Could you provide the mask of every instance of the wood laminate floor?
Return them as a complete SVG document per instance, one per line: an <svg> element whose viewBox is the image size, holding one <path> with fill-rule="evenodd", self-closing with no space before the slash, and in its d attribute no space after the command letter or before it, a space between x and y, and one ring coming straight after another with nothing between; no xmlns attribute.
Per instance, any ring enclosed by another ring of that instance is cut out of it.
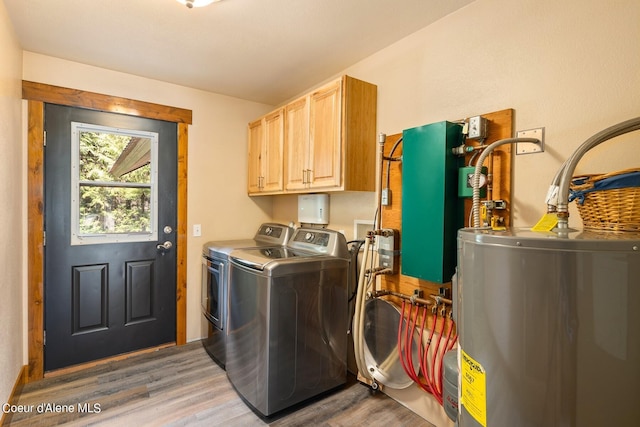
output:
<svg viewBox="0 0 640 427"><path fill-rule="evenodd" d="M34 409L29 413L14 413L5 425L18 426L184 426L379 426L433 426L425 420L382 393L372 393L369 388L351 378L347 385L328 394L271 419L261 419L241 400L226 377L226 373L210 359L198 341L179 347L171 347L71 373L45 379L25 385L17 403ZM38 409L47 411L38 414ZM66 405L57 407L51 405Z"/></svg>

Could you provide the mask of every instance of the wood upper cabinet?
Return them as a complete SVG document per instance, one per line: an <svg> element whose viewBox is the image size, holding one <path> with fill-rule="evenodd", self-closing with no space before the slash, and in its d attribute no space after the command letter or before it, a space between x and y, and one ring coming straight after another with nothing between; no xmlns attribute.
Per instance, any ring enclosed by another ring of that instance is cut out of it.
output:
<svg viewBox="0 0 640 427"><path fill-rule="evenodd" d="M375 191L375 186L377 86L349 77L345 76L285 106L285 192L307 192L319 189L326 191Z"/></svg>
<svg viewBox="0 0 640 427"><path fill-rule="evenodd" d="M262 173L262 166L264 131L263 120L261 119L253 122L249 123L248 128L248 194L259 193Z"/></svg>
<svg viewBox="0 0 640 427"><path fill-rule="evenodd" d="M285 107L285 190L294 191L328 187L339 187L341 183L341 129L340 125L341 115L341 93L342 81L336 81L290 104Z"/></svg>
<svg viewBox="0 0 640 427"><path fill-rule="evenodd" d="M304 190L307 186L307 171L309 152L309 97L306 96L285 106L285 148L284 171L286 178L285 190L294 190Z"/></svg>
<svg viewBox="0 0 640 427"><path fill-rule="evenodd" d="M341 169L342 150L341 125L341 101L342 81L337 81L311 94L309 102L309 154L307 176L307 183L310 188L340 187L342 182Z"/></svg>
<svg viewBox="0 0 640 427"><path fill-rule="evenodd" d="M275 193L283 191L283 160L284 138L284 109L279 109L253 122L248 125L248 194L269 193Z"/></svg>
<svg viewBox="0 0 640 427"><path fill-rule="evenodd" d="M288 104L280 109L248 125L249 153L248 191L250 195L312 192L317 191L375 191L377 86L346 76L332 82ZM280 157L275 157L276 146L280 146Z"/></svg>

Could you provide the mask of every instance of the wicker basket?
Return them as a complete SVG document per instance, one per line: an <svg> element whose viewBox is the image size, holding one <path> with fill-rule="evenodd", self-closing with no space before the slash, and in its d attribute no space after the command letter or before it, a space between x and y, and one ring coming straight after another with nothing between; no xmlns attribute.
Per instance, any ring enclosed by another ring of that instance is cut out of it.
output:
<svg viewBox="0 0 640 427"><path fill-rule="evenodd" d="M620 171L597 175L585 175L573 178L570 188L571 192L571 199L577 199L578 209L585 229L614 231L635 232L640 232L640 187L637 183L619 188L599 189L595 187L608 183L614 182L623 176L628 177L640 174L640 169L627 169Z"/></svg>

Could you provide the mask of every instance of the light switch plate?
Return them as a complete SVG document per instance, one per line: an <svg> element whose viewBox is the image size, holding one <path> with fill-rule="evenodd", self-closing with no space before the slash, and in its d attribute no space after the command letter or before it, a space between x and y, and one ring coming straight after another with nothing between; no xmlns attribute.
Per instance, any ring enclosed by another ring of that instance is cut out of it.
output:
<svg viewBox="0 0 640 427"><path fill-rule="evenodd" d="M200 237L201 235L201 224L194 224L193 227L193 237Z"/></svg>
<svg viewBox="0 0 640 427"><path fill-rule="evenodd" d="M516 137L521 138L535 138L541 141L540 145L533 143L524 143L520 142L516 143L516 155L544 152L544 127L541 128L538 128L520 131L517 131Z"/></svg>

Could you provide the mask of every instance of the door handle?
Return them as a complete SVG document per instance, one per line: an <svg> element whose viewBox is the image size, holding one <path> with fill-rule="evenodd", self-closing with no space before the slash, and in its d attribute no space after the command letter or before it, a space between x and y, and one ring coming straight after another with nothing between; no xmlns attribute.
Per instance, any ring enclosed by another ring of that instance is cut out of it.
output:
<svg viewBox="0 0 640 427"><path fill-rule="evenodd" d="M156 246L157 250L163 252L167 251L172 248L173 245L172 245L171 241L165 241L165 242Z"/></svg>

